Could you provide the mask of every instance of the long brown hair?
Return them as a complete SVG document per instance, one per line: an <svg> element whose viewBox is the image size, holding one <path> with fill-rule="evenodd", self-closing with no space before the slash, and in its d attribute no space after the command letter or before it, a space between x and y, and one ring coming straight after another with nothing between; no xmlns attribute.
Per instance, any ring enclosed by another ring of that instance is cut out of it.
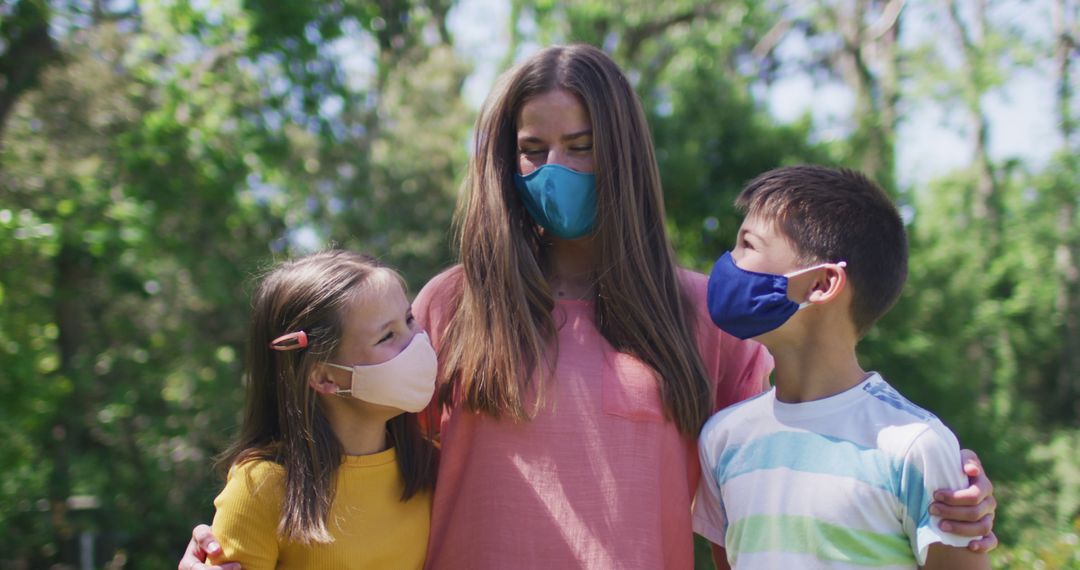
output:
<svg viewBox="0 0 1080 570"><path fill-rule="evenodd" d="M342 316L360 286L380 270L398 274L369 256L332 249L278 265L263 278L253 297L247 357L247 391L243 424L237 439L218 459L217 466L222 473L234 465L257 458L281 464L285 472L284 502L277 532L284 538L303 543L333 541L326 524L335 491L334 477L345 453L307 379L318 364L328 361L337 350L342 333ZM405 413L386 423L405 485L402 501L433 485L435 476L431 443L423 437L415 414ZM269 343L282 334L304 330L309 342L307 348L287 351L272 350Z"/></svg>
<svg viewBox="0 0 1080 570"><path fill-rule="evenodd" d="M555 304L544 275L546 244L515 190L513 177L517 170L517 121L523 105L531 98L559 89L575 94L588 112L592 129L597 191L597 215L593 238L598 246L600 264L595 270L597 328L616 350L634 355L657 371L666 412L684 434L695 436L709 414L712 390L696 347L689 305L679 282L673 253L665 231L663 198L651 137L640 103L626 77L606 54L591 46L575 45L546 48L503 75L484 105L476 125L474 152L456 216L458 242L463 271L459 305L439 346L443 369L466 409L521 420L528 419L543 400L543 380L551 371L555 356L545 351L556 330L551 314ZM529 384L535 372L540 384ZM535 407L525 403L535 394Z"/></svg>

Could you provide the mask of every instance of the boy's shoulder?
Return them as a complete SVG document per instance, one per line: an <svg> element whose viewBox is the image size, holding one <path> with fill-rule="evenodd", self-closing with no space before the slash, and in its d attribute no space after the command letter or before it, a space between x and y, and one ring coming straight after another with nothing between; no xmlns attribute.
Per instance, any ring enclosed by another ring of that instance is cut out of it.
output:
<svg viewBox="0 0 1080 570"><path fill-rule="evenodd" d="M719 410L710 417L702 428L700 438L704 441L707 437L738 428L751 428L751 424L755 418L762 418L771 415L769 403L774 399L775 390L771 389Z"/></svg>
<svg viewBox="0 0 1080 570"><path fill-rule="evenodd" d="M901 416L924 422L939 421L933 413L913 403L905 397L879 374L875 373L862 386L863 391L870 397L886 407L894 411Z"/></svg>
<svg viewBox="0 0 1080 570"><path fill-rule="evenodd" d="M701 441L730 443L732 438L739 439L741 435L760 434L777 430L786 431L793 429L853 443L862 448L878 448L892 456L907 455L916 440L925 439L927 435L948 445L956 441L953 433L932 413L908 400L878 374L874 373L860 384L844 393L821 400L796 404L781 404L775 401L775 388L719 411L707 421L701 432Z"/></svg>
<svg viewBox="0 0 1080 570"><path fill-rule="evenodd" d="M927 447L939 447L945 450L956 448L958 454L959 445L954 433L933 413L909 400L877 373L862 384L860 388L872 408L869 413L863 415L866 425L862 427L874 438L878 447L894 456L908 456Z"/></svg>

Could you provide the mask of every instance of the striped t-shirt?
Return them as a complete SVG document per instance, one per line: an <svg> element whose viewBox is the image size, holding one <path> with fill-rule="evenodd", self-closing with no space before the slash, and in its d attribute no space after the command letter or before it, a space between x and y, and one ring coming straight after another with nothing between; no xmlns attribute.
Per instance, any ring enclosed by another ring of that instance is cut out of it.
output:
<svg viewBox="0 0 1080 570"><path fill-rule="evenodd" d="M967 486L956 438L934 415L912 404L875 373L855 387L826 399L794 404L777 401L774 389L753 399L720 411L706 423L698 443L703 473L694 506L694 530L725 549L732 568L912 568L925 563L927 550L933 542L964 547L972 539L942 532L939 518L930 515L928 509L934 490Z"/></svg>

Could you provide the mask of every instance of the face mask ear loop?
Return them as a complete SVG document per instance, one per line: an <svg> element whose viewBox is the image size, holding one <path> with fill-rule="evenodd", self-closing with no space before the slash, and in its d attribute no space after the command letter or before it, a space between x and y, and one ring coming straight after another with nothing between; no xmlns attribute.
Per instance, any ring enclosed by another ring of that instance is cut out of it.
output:
<svg viewBox="0 0 1080 570"><path fill-rule="evenodd" d="M783 275L784 277L789 279L809 272L818 269L834 264L827 262L791 272ZM841 268L846 268L848 262L844 261L840 261L835 263L835 265Z"/></svg>
<svg viewBox="0 0 1080 570"><path fill-rule="evenodd" d="M790 279L809 272L818 269L832 265L831 263L824 263L818 265L803 269L784 275L785 278ZM801 310L813 304L813 301L804 301L798 305L798 310ZM836 266L840 268L846 268L847 264L847 261L840 261L835 263Z"/></svg>
<svg viewBox="0 0 1080 570"><path fill-rule="evenodd" d="M355 368L328 362L325 362L322 364L332 367L352 372ZM350 396L352 392L351 387L346 389L338 388L334 393L334 395L345 396Z"/></svg>

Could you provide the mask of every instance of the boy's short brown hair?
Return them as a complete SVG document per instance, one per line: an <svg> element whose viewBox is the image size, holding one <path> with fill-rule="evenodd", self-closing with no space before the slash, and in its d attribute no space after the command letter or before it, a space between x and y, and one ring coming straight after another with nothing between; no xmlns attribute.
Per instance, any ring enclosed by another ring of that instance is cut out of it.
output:
<svg viewBox="0 0 1080 570"><path fill-rule="evenodd" d="M851 309L852 320L860 337L866 333L876 320L886 313L898 298L907 276L908 250L904 225L896 206L883 189L861 173L851 170L804 165L774 169L758 176L745 187L736 200L735 205L747 215L776 223L779 230L793 245L804 264L847 261L846 273L853 290Z"/></svg>

